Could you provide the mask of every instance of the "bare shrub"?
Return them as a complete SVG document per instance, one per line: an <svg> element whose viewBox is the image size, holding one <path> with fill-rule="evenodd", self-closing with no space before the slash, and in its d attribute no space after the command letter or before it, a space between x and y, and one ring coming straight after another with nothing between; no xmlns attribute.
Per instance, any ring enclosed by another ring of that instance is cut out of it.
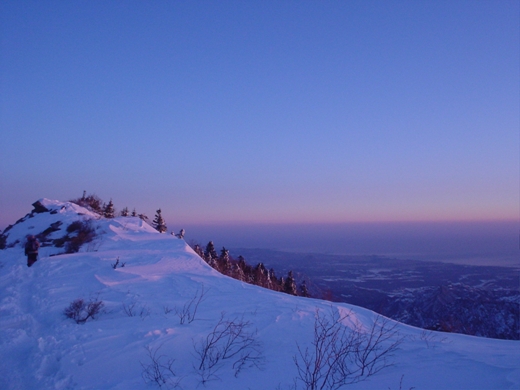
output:
<svg viewBox="0 0 520 390"><path fill-rule="evenodd" d="M441 337L436 333L432 331L424 329L418 337L416 336L411 336L411 339L415 341L415 340L419 339L425 343L428 349L431 348L435 348L437 344L441 343L445 343L448 339L445 337Z"/></svg>
<svg viewBox="0 0 520 390"><path fill-rule="evenodd" d="M351 314L341 317L339 313L331 308L327 314L316 310L312 347L303 349L298 344L298 354L292 357L297 368L298 375L296 379L303 383L305 389L309 390L326 389L338 389L343 386L365 380L370 376L391 365L390 358L402 342L402 338L395 329L396 324L381 316L377 317L371 328L364 330L357 325L352 329L342 324Z"/></svg>
<svg viewBox="0 0 520 390"><path fill-rule="evenodd" d="M372 327L366 332L361 333L357 328L355 332L359 335L360 344L355 355L355 362L360 371L359 376L365 378L375 374L385 368L393 364L388 360L395 352L404 339L396 329L397 323L392 321L385 317L378 315L373 323Z"/></svg>
<svg viewBox="0 0 520 390"><path fill-rule="evenodd" d="M80 230L82 228L82 224L83 224L81 220L79 220L72 222L66 229L66 230L69 234L70 233Z"/></svg>
<svg viewBox="0 0 520 390"><path fill-rule="evenodd" d="M126 262L121 262L120 264L119 257L117 257L116 261L113 265L112 263L111 266L114 270L115 269L119 266L121 268L125 266L126 264Z"/></svg>
<svg viewBox="0 0 520 390"><path fill-rule="evenodd" d="M253 324L241 317L230 320L225 319L224 312L218 322L210 333L205 338L194 344L195 353L198 358L198 366L195 366L203 384L210 380L218 379L216 372L223 367L224 361L230 359L235 376L238 376L241 370L247 367L255 366L259 368L264 359L261 348L261 344L257 339L257 331L251 329Z"/></svg>
<svg viewBox="0 0 520 390"><path fill-rule="evenodd" d="M69 241L67 242L65 247L66 253L74 253L78 252L81 246L86 243L90 242L94 239L95 235L95 231L90 221L88 220L86 221L76 221L69 225L67 229L68 233L78 233L74 236L70 237Z"/></svg>
<svg viewBox="0 0 520 390"><path fill-rule="evenodd" d="M98 314L104 306L103 302L96 299L86 302L82 299L75 299L64 311L65 317L75 320L77 324L84 323L90 318L93 318Z"/></svg>
<svg viewBox="0 0 520 390"><path fill-rule="evenodd" d="M142 376L145 382L155 384L162 388L172 389L178 387L180 380L176 378L176 375L172 368L175 360L170 358L165 355L158 355L158 352L161 347L154 349L147 345L146 349L149 360L147 363L140 362L143 369Z"/></svg>
<svg viewBox="0 0 520 390"><path fill-rule="evenodd" d="M150 308L146 305L142 306L141 306L139 310L139 316L143 319L149 316L150 316Z"/></svg>
<svg viewBox="0 0 520 390"><path fill-rule="evenodd" d="M133 302L128 304L128 305L123 302L122 305L123 310L127 316L132 317L137 315L137 307L136 309L137 302Z"/></svg>
<svg viewBox="0 0 520 390"><path fill-rule="evenodd" d="M195 296L191 300L184 304L182 308L175 307L175 312L180 320L180 324L189 323L194 322L195 318L199 305L203 301L207 291L204 290L204 285L202 285L201 290L197 289Z"/></svg>
<svg viewBox="0 0 520 390"><path fill-rule="evenodd" d="M138 305L138 302L132 302L127 305L123 301L122 306L123 310L127 316L131 317L138 316L143 319L149 316L150 314L150 310L148 306L146 305Z"/></svg>
<svg viewBox="0 0 520 390"><path fill-rule="evenodd" d="M400 379L399 386L399 390L403 390L403 386L404 374L403 374ZM415 388L416 387L411 387L407 390L414 390ZM390 389L392 388L388 387L389 390L392 390Z"/></svg>
<svg viewBox="0 0 520 390"><path fill-rule="evenodd" d="M85 190L82 197L80 198L70 200L70 202L74 203L78 205L86 208L102 216L103 212L102 206L103 202L98 196L94 194L87 195Z"/></svg>

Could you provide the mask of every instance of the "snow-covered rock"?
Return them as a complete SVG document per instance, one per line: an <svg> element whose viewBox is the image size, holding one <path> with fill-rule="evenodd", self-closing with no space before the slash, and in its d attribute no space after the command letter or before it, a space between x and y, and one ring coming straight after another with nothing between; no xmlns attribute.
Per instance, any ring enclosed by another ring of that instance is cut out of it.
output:
<svg viewBox="0 0 520 390"><path fill-rule="evenodd" d="M176 384L183 389L292 389L298 375L294 360L299 348L312 347L316 311L351 315L341 325L368 333L377 316L374 312L355 306L291 296L246 284L219 274L198 257L184 241L173 236L159 233L138 218L122 217L108 220L72 203L42 199L32 212L5 231L6 249L0 251L0 388L5 389L153 389L155 384L147 383L142 376L151 363L150 353L164 366L170 366L176 376L162 388ZM518 341L508 341L426 331L397 323L395 327L403 341L391 359L391 365L365 381L347 386L352 389L520 389L520 345ZM244 324L247 335L254 339L257 356L256 366L244 366L237 375L233 359L222 360L206 383L201 385L200 358L196 351L221 320ZM53 243L66 235L67 227L77 220L89 221L96 233L94 240L82 247L78 253L66 253ZM89 301L102 301L105 309L94 318L80 325L63 314L71 302L79 298ZM57 229L46 235L48 245L41 249L40 258L31 268L27 268L21 245L28 234L40 234L54 225ZM180 318L187 309L194 317L193 321Z"/></svg>

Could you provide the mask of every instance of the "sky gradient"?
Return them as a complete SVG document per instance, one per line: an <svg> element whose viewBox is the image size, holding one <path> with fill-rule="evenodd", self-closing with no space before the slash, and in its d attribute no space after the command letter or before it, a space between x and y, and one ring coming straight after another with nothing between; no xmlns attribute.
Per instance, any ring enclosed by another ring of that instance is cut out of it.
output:
<svg viewBox="0 0 520 390"><path fill-rule="evenodd" d="M214 1L175 2L99 1L6 1L0 3L0 156L0 229L32 210L30 204L41 197L63 200L81 196L83 190L114 202L119 210L126 206L151 216L160 207L170 227L201 223L326 223L389 221L458 221L519 220L520 135L520 10L519 1Z"/></svg>

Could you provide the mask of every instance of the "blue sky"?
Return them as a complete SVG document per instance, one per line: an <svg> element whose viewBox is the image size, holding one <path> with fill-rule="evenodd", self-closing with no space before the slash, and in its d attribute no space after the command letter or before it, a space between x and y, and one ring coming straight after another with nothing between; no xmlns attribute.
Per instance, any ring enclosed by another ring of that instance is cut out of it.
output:
<svg viewBox="0 0 520 390"><path fill-rule="evenodd" d="M519 214L520 7L518 1L199 1L188 2L84 1L3 1L0 5L0 138L0 229L31 210L30 204L41 197L66 200L93 192L105 200L112 198L118 210L126 206L152 216L159 207L170 224L235 222L268 223L395 221L518 220Z"/></svg>

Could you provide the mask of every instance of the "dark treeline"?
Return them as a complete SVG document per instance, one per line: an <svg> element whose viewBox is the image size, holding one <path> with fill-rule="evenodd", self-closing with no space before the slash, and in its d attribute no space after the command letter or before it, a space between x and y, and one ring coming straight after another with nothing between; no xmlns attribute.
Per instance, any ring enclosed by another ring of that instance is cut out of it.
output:
<svg viewBox="0 0 520 390"><path fill-rule="evenodd" d="M283 292L292 295L310 297L305 280L297 287L293 272L289 271L287 276L278 278L272 268L268 270L263 263L259 263L255 266L249 265L242 255L235 259L230 256L229 252L224 246L218 254L212 241L210 241L203 250L200 245L196 244L192 245L193 250L205 261L213 268L223 274L244 282L276 291Z"/></svg>

